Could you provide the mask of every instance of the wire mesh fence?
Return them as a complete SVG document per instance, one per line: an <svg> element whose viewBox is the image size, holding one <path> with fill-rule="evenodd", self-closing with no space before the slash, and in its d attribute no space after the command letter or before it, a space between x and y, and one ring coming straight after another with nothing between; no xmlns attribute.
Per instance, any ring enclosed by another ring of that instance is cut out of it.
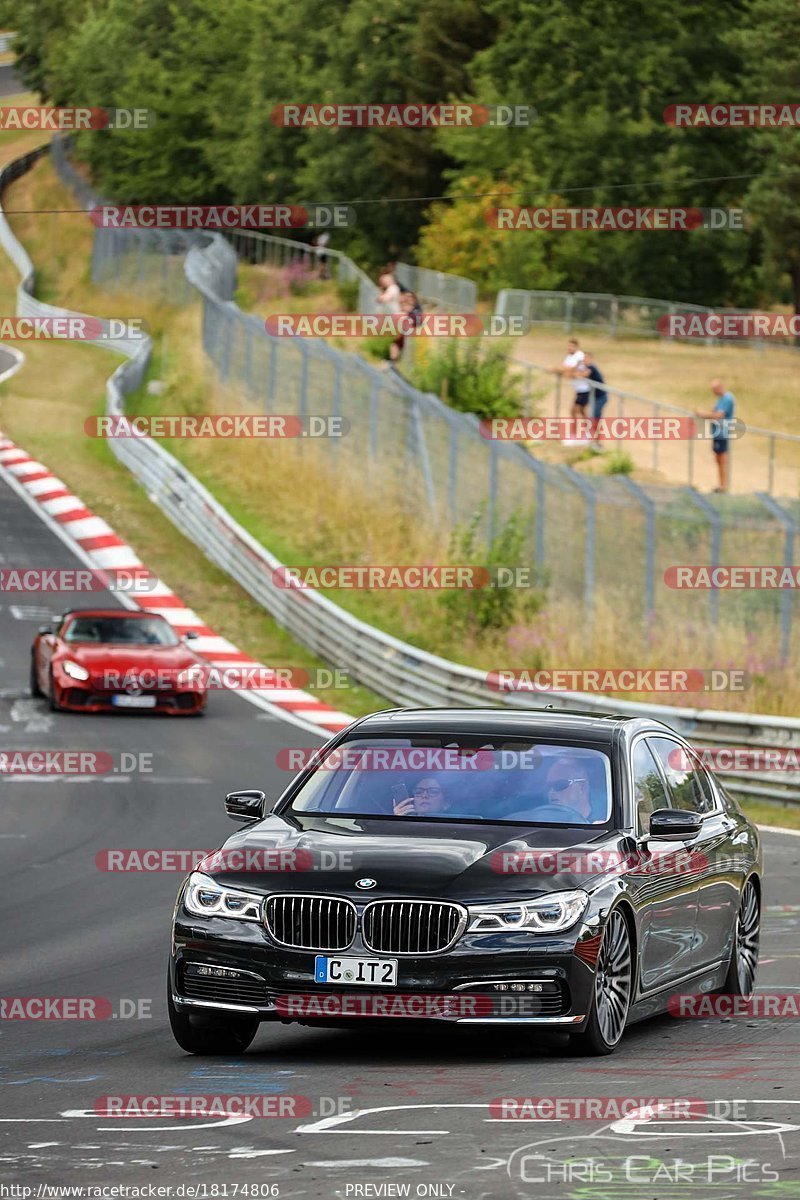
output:
<svg viewBox="0 0 800 1200"><path fill-rule="evenodd" d="M514 518L525 521L524 557L555 601L576 606L588 636L599 607L611 608L637 630L673 624L696 634L699 646L718 627L785 662L796 645L797 591L738 590L678 591L665 585L665 572L672 566L768 563L799 566L796 532L800 518L800 500L777 502L766 494L708 499L691 487L639 486L623 476L589 475L539 460L520 445L484 439L476 417L451 409L438 398L415 389L398 374L318 339L269 335L261 318L244 312L234 302L237 260L286 267L305 256L311 265L318 264L315 248L280 245L283 239L256 233L239 233L227 240L217 235L98 228L95 233L91 278L105 287L145 288L165 302L183 305L200 299L203 347L218 379L242 405L259 412L343 418L348 435L340 439L326 438L302 448L311 470L324 454L346 488L349 478L368 479L375 504L397 495L414 515L452 533L474 521L487 544ZM358 267L337 252L331 260L336 277L357 283L368 312L375 287ZM55 161L63 177L73 182L63 153Z"/></svg>

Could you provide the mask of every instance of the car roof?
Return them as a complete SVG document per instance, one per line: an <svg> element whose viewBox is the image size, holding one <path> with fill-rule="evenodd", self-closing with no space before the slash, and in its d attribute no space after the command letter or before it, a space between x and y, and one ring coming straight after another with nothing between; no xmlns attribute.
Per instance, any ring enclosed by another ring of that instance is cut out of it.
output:
<svg viewBox="0 0 800 1200"><path fill-rule="evenodd" d="M622 727L651 728L660 726L660 722L647 720L623 714L601 714L589 711L544 709L514 710L499 708L429 708L386 710L369 715L350 727L354 736L364 733L387 736L404 734L417 735L449 733L460 735L485 735L579 737L608 743L612 740L614 732Z"/></svg>
<svg viewBox="0 0 800 1200"><path fill-rule="evenodd" d="M73 616L82 616L103 618L114 617L130 617L134 618L151 617L164 620L162 614L146 611L130 610L119 608L80 608L76 609L68 609L61 613L60 620Z"/></svg>

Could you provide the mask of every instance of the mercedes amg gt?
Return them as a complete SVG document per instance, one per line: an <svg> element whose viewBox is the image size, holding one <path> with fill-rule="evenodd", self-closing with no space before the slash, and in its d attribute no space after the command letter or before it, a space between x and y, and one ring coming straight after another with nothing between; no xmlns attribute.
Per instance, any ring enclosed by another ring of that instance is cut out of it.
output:
<svg viewBox="0 0 800 1200"><path fill-rule="evenodd" d="M206 704L205 665L186 643L197 635L187 633L183 640L162 616L148 612L111 609L82 609L65 612L53 626L41 626L31 649L30 689L33 696L46 696L51 709L79 712L144 711L182 715L201 714Z"/></svg>

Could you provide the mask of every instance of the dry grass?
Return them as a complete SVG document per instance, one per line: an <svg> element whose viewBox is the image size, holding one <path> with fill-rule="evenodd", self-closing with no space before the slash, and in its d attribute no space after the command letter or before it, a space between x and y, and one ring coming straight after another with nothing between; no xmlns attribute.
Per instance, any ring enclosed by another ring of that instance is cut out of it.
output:
<svg viewBox="0 0 800 1200"><path fill-rule="evenodd" d="M712 347L647 338L612 338L599 334L578 333L582 345L596 354L612 395L604 415L653 416L653 406L627 398L620 402L613 389L694 411L714 409L710 380L720 376L737 398L737 417L749 426L791 434L800 434L797 412L800 405L800 353L775 347L751 348L736 345ZM652 443L632 440L624 447L634 463L633 480L638 483L691 484L705 492L717 486L716 465L708 442L694 442L691 455L686 441L661 443L655 463ZM334 287L313 282L306 295L290 295L285 270L262 265L241 267L237 298L241 306L262 316L277 312L315 313L343 311ZM732 447L731 491L739 495L769 488L769 439L752 431ZM523 338L503 339L512 358L547 368L560 363L566 353L566 332L539 328ZM778 441L774 442L773 491L777 496L797 498L800 467L800 443ZM555 377L534 370L531 376L539 415L571 415L571 387L563 380L558 404ZM575 451L552 441L530 446L534 453L547 462L568 463L588 475L606 470L602 460L592 458L582 461ZM333 339L331 343L349 351L363 351L364 346L351 339Z"/></svg>
<svg viewBox="0 0 800 1200"><path fill-rule="evenodd" d="M108 520L158 575L163 577L214 628L254 657L273 666L316 668L320 661L297 644L236 583L214 566L170 524L113 456L103 442L86 437L82 428L86 417L103 412L105 382L116 362L115 355L74 343L16 343L26 355L25 367L1 387L0 425L6 434L51 466L90 507ZM36 264L56 261L57 273L50 267L41 277L37 292L43 298L95 314L145 318L158 344L175 313L135 296L104 292L92 286L87 272L93 231L87 217L55 213L41 220L30 214L11 217L12 225ZM70 193L61 186L46 160L8 189L5 202L9 209L75 207ZM356 715L382 706L383 701L361 686L317 691L322 700ZM174 327L176 351L190 363L199 358L199 309L195 306L178 314ZM4 254L0 258L0 294L3 312L13 313L16 272Z"/></svg>
<svg viewBox="0 0 800 1200"><path fill-rule="evenodd" d="M788 714L797 712L800 693L791 672L774 666L774 647L762 641L744 645L740 629L694 623L676 606L674 623L646 630L641 620L634 624L617 596L599 605L591 631L577 605L564 600L555 586L548 604L534 616L521 593L508 630L483 631L454 621L442 594L395 591L333 593L332 598L365 619L420 646L488 670L502 668L729 667L750 669L754 676L750 690L743 693L663 696L666 702ZM400 493L368 474L363 463L348 460L345 445L334 468L318 443L196 440L167 444L258 539L286 563L401 563L454 561L445 533L408 516ZM205 563L198 573L196 553L153 508L102 445L83 438L81 428L88 411L100 412L103 383L111 361L89 347L31 346L31 366L12 381L13 395L4 405L3 421L11 436L51 461L63 462L65 439L70 452L63 472L74 488L118 526L119 530L215 627L267 661L303 663L285 639L259 611L254 625L253 605L236 586ZM131 409L149 413L243 411L247 402L232 389L209 385L199 344L199 309L157 306L121 292L102 292L87 280L90 223L57 225L55 232L21 216L17 227L36 258L46 258L55 242L60 271L42 281L51 297L91 312L146 317L166 354L158 368L167 388L161 397L138 396ZM13 188L12 197L30 205L63 193L46 162ZM742 561L757 561L752 544L742 537ZM62 355L63 368L53 377L54 354ZM620 590L637 591L639 583L628 580ZM652 695L627 694L626 699L655 699ZM322 309L330 306L330 296L321 296ZM252 286L246 271L242 287Z"/></svg>

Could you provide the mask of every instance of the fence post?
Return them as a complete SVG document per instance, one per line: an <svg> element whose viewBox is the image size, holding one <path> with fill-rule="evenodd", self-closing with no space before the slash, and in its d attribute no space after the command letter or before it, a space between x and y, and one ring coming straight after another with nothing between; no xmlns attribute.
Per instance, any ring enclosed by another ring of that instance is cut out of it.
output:
<svg viewBox="0 0 800 1200"><path fill-rule="evenodd" d="M794 546L797 524L793 517L772 496L762 493L756 493L757 497L764 505L773 517L777 519L783 528L785 534L784 543L784 566L794 568ZM789 661L791 645L793 590L785 587L781 592L780 602L781 612L781 658L783 665Z"/></svg>
<svg viewBox="0 0 800 1200"><path fill-rule="evenodd" d="M458 454L458 428L455 422L450 422L450 429L448 465L448 508L454 525L458 518L457 509Z"/></svg>
<svg viewBox="0 0 800 1200"><path fill-rule="evenodd" d="M686 488L690 500L707 516L711 530L711 561L710 565L712 568L720 565L721 550L721 518L717 510L701 495L693 488ZM719 611L719 593L717 588L711 588L709 595L709 613L712 624L717 622ZM691 438L688 442L691 446Z"/></svg>
<svg viewBox="0 0 800 1200"><path fill-rule="evenodd" d="M574 294L570 292L567 296L565 308L565 331L570 332L572 328L572 322L574 303Z"/></svg>
<svg viewBox="0 0 800 1200"><path fill-rule="evenodd" d="M586 502L584 570L584 600L587 630L592 628L594 615L596 544L596 497L594 489L578 472L573 472L570 481L583 496Z"/></svg>
<svg viewBox="0 0 800 1200"><path fill-rule="evenodd" d="M774 488L775 445L775 439L774 435L770 435L768 439L768 477L767 492L772 495Z"/></svg>
<svg viewBox="0 0 800 1200"><path fill-rule="evenodd" d="M374 462L377 456L378 446L379 403L377 378L373 375L371 379L369 406L368 448L370 461Z"/></svg>
<svg viewBox="0 0 800 1200"><path fill-rule="evenodd" d="M645 535L646 539L645 550L645 619L649 630L655 609L655 552L656 530L656 506L654 502L640 486L635 483L626 475L620 475L619 479L639 502L642 506L645 514Z"/></svg>
<svg viewBox="0 0 800 1200"><path fill-rule="evenodd" d="M658 456L659 440L658 438L652 438L653 456L652 467L654 471L657 471L659 458ZM653 418L657 418L659 413L660 406L657 402L653 402L652 408Z"/></svg>
<svg viewBox="0 0 800 1200"><path fill-rule="evenodd" d="M307 414L308 369L309 347L302 339L298 339L298 344L301 351L301 364L298 403L298 411L301 421Z"/></svg>
<svg viewBox="0 0 800 1200"><path fill-rule="evenodd" d="M248 321L246 330L245 351L245 378L248 395L252 396L254 392L253 367L253 347L254 333L252 323Z"/></svg>
<svg viewBox="0 0 800 1200"><path fill-rule="evenodd" d="M436 518L436 498L429 458L420 408L420 400L415 397L412 402L412 420L416 438L416 444L419 455L419 460L423 476L428 504L432 517Z"/></svg>
<svg viewBox="0 0 800 1200"><path fill-rule="evenodd" d="M275 399L277 384L277 361L279 341L277 337L271 336L265 333L270 349L270 358L268 372L267 405L267 412Z"/></svg>
<svg viewBox="0 0 800 1200"><path fill-rule="evenodd" d="M341 358L337 355L335 362L333 392L333 414L337 424L341 415L342 404L341 401ZM338 438L334 436L331 440L331 446L332 456L336 455L339 449L338 442Z"/></svg>
<svg viewBox="0 0 800 1200"><path fill-rule="evenodd" d="M489 544L493 543L496 532L497 520L498 465L498 444L495 440L489 443L489 481L487 519Z"/></svg>

